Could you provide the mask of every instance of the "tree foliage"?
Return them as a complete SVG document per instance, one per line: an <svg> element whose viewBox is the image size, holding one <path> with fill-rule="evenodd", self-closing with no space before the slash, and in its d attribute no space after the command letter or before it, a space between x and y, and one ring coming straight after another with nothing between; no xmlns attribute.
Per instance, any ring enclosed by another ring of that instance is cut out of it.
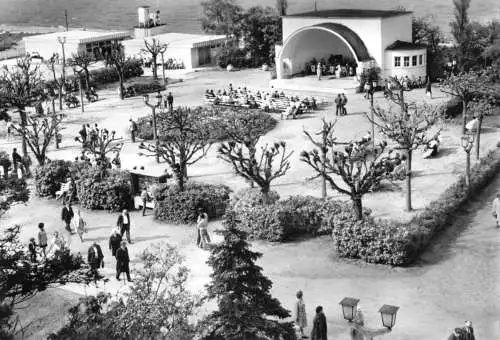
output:
<svg viewBox="0 0 500 340"><path fill-rule="evenodd" d="M140 143L139 148L145 151L147 156L154 156L157 154L170 166L175 176L179 190L183 192L187 175L187 168L201 159L206 155L212 143L211 132L206 128L204 116L205 118L204 108L200 107L195 108L179 107L170 112L165 110L157 114L158 141L156 144Z"/></svg>
<svg viewBox="0 0 500 340"><path fill-rule="evenodd" d="M333 189L342 194L348 195L351 199L356 212L356 216L360 221L363 217L362 199L363 195L371 191L374 185L378 184L385 176L387 172L386 164L381 158L386 147L386 143L382 143L375 149L370 148L367 143L347 143L343 150L336 148L340 144L346 144L338 142L334 134L334 128L336 121L332 122L327 122L323 119L323 127L320 133L320 137L317 142L308 131L304 131L305 135L318 147L310 151L303 151L301 154L301 160L310 166L318 176L314 177L321 177L328 182Z"/></svg>
<svg viewBox="0 0 500 340"><path fill-rule="evenodd" d="M119 87L120 99L124 100L124 88L125 74L125 70L130 59L125 56L124 50L124 46L120 43L113 43L111 46L110 52L105 56L106 66L114 68L117 73L119 77Z"/></svg>
<svg viewBox="0 0 500 340"><path fill-rule="evenodd" d="M24 203L28 201L30 193L26 181L23 179L19 179L16 174L9 176L4 173L4 176L0 178L0 217L14 204ZM0 158L4 159L4 155L8 157L5 152L1 151L0 154Z"/></svg>
<svg viewBox="0 0 500 340"><path fill-rule="evenodd" d="M116 136L116 131L110 131L106 129L100 129L95 132L95 139L92 140L90 135L85 143L79 136L74 139L82 143L82 154L86 157L92 157L97 163L103 171L111 166L110 154L115 153L119 153L123 146L123 142L119 142L122 138Z"/></svg>
<svg viewBox="0 0 500 340"><path fill-rule="evenodd" d="M93 53L90 53L86 51L80 51L72 54L72 58L68 60L70 66L75 67L80 67L83 72L84 72L85 76L85 82L87 91L90 87L90 76L89 67L97 62L97 61Z"/></svg>
<svg viewBox="0 0 500 340"><path fill-rule="evenodd" d="M443 38L443 34L439 26L434 24L432 18L428 17L413 17L412 24L412 40L415 44L427 46L427 74L434 80L443 76L445 60L443 48L440 45Z"/></svg>
<svg viewBox="0 0 500 340"><path fill-rule="evenodd" d="M286 340L296 339L291 323L280 323L276 319L284 319L290 317L290 312L282 307L280 302L269 294L273 284L262 272L262 268L254 263L263 255L261 253L250 251L250 246L246 240L246 233L236 228L237 222L233 213L225 217L222 243L215 245L210 255L208 263L213 269L210 283L206 286L208 300L217 300L217 310L208 315L201 323L202 339L207 340L237 340L276 339L281 336Z"/></svg>
<svg viewBox="0 0 500 340"><path fill-rule="evenodd" d="M288 1L286 0L276 0L276 9L279 15L282 16L286 16L287 14L288 5Z"/></svg>
<svg viewBox="0 0 500 340"><path fill-rule="evenodd" d="M214 34L222 34L228 37L233 36L239 37L239 24L243 11L242 7L237 4L235 0L208 0L201 3L203 10L203 15L201 19L203 32Z"/></svg>
<svg viewBox="0 0 500 340"><path fill-rule="evenodd" d="M472 30L470 24L468 13L471 1L472 0L453 0L454 10L454 20L450 24L451 32L456 42L456 51L458 66L461 72L468 70L467 62L469 55L472 42Z"/></svg>

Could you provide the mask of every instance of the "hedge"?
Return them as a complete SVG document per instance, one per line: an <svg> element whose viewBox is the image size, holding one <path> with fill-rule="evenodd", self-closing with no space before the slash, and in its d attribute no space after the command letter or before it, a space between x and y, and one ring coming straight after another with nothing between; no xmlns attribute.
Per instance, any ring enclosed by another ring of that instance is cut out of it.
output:
<svg viewBox="0 0 500 340"><path fill-rule="evenodd" d="M120 211L124 209L128 209L133 206L133 201L130 182L130 177L129 172L117 170L107 170L105 176L101 176L101 169L93 167L82 170L80 176L76 182L77 192L80 204L84 207L88 209L115 211Z"/></svg>
<svg viewBox="0 0 500 340"><path fill-rule="evenodd" d="M184 191L180 192L177 187L164 185L156 191L155 196L156 201L155 218L164 221L171 223L182 224L195 223L200 211L206 212L211 219L220 217L224 215L229 202L229 196L231 189L224 185L213 185L193 183L188 182Z"/></svg>
<svg viewBox="0 0 500 340"><path fill-rule="evenodd" d="M430 203L424 210L407 223L397 222L389 220L375 220L370 217L361 222L351 223L343 223L336 225L333 231L334 246L341 257L356 258L371 263L387 264L397 266L403 266L411 264L426 248L436 235L452 225L458 212L471 196L487 186L500 170L500 150L493 150L471 170L471 188L467 190L464 176L460 177L458 181L447 189L438 199Z"/></svg>
<svg viewBox="0 0 500 340"><path fill-rule="evenodd" d="M137 79L133 81L124 84L125 88L130 87L132 87L137 95L139 96L140 95L163 91L167 88L165 86L161 84L158 80L155 80L151 78L147 78L145 79Z"/></svg>
<svg viewBox="0 0 500 340"><path fill-rule="evenodd" d="M72 165L72 162L61 160L56 160L47 163L35 169L35 180L36 192L38 196L43 197L55 197L56 191L60 190L61 184L66 182L67 178L70 173L70 169Z"/></svg>
<svg viewBox="0 0 500 340"><path fill-rule="evenodd" d="M292 196L284 200L279 200L279 195L271 191L271 204L263 204L262 196L258 189L247 189L236 194L232 201L231 209L236 215L238 222L238 228L248 233L250 239L258 239L276 242L285 242L296 236L326 234L330 233L335 225L345 220L351 221L355 219L354 211L350 203L330 199L326 200L309 196ZM365 213L368 217L370 212L366 210Z"/></svg>

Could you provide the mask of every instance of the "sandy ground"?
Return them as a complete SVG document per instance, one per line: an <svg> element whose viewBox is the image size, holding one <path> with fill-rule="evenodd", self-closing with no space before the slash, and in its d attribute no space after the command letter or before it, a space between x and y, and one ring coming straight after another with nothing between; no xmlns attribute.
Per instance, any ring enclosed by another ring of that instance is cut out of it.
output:
<svg viewBox="0 0 500 340"><path fill-rule="evenodd" d="M64 141L60 150L50 152L49 157L53 159L73 159L79 152L79 145L73 140L82 124L96 122L103 127L115 130L126 139L122 154L122 167L144 166L148 169L165 168L165 164L155 164L153 158L138 157L138 143L131 144L127 134L128 119L140 117L151 113L140 98L129 98L123 101L117 99L116 88L109 87L99 93L101 100L85 107L85 113L81 113L78 108L66 111L68 116L63 133ZM322 292L333 282L327 271L309 277L306 271L294 274L294 264L298 262L317 261L327 268L331 266L330 260L335 257L331 252L324 258L319 258L314 247L331 247L327 238L312 242L308 241L276 246L257 243L257 249L277 257L264 257L266 273L278 271L287 275L272 275L277 295L290 308L296 281L314 297L309 308L327 298ZM445 188L455 181L462 170L465 162L465 155L460 146L459 125L450 124L442 126L443 142L439 157L423 161L418 150L414 158L413 205L417 212L442 193ZM315 132L321 127L321 118L334 119L334 109L328 107L321 111L305 115L299 119L279 121L278 127L262 138L262 144L282 140L286 141L289 149L294 151L291 161L291 169L286 176L276 181L273 187L283 197L297 194L319 196L320 190L319 183L305 180L313 174L306 165L299 160L300 150L311 148L302 132L303 128ZM154 221L151 216L142 218L135 212L132 217L132 236L134 244L130 246L131 258L138 254L152 242L163 240L178 246L187 258L187 263L192 270L190 286L195 291L201 290L207 281L211 270L204 264L208 255L193 245L194 232L193 227L168 225ZM183 82L170 86L175 98L175 105L200 105L205 88L218 89L229 85L266 89L270 74L257 70L240 71L231 73L205 70L197 73L169 72L168 76L172 78L184 78ZM61 207L59 202L34 198L24 207L15 207L4 216L2 225L17 223L24 225L22 239L27 241L36 231L38 221L44 221L48 231L63 230L59 217ZM189 168L189 175L192 180L208 183L223 183L236 190L246 187L246 183L234 175L229 166L217 158L214 146L206 158ZM338 119L336 129L339 139L346 140L363 136L371 128L363 112L368 111L368 102L359 95L351 95L347 107L349 115ZM400 189L365 195L364 203L377 217L407 219L414 214L404 212L404 192ZM85 254L91 241L96 240L106 248L109 233L116 220L116 215L107 213L83 211L91 230L83 244L78 240L71 240L71 249ZM30 338L37 339L60 326L62 318L57 313L47 314L59 322L36 321L36 316L45 315L43 309L20 311L25 324L32 322L46 324L46 328L34 330ZM499 119L496 115L485 120L481 149L482 156L498 142ZM77 294L91 294L103 289L113 293L127 289L125 284L112 279L107 285L85 287L69 286L64 290ZM343 334L343 324L332 310L331 337ZM104 275L113 278L114 261L106 249ZM53 312L67 310L67 305L51 300L51 291L44 293ZM336 295L349 294L349 280L336 279L336 287L343 290ZM19 140L4 140L0 147L9 152L14 147L19 147ZM426 100L422 89L408 94L416 100ZM444 98L436 88L434 103L440 103ZM385 269L369 269L373 275L383 275ZM364 282L370 282L370 275L356 273L362 277ZM329 196L343 198L333 191L329 190ZM219 221L211 224L212 231L219 226ZM376 97L376 102L384 102L380 95ZM77 295L69 294L69 299L74 300ZM397 300L383 303L398 304ZM211 305L206 305L206 310L211 310ZM406 337L394 337L394 339L406 339ZM377 303L372 298L370 304ZM5 134L3 126L0 133Z"/></svg>

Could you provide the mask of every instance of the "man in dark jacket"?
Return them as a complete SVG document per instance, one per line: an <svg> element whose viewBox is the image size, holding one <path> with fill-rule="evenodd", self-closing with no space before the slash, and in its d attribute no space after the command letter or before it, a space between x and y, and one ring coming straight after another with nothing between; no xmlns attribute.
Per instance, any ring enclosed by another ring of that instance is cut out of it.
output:
<svg viewBox="0 0 500 340"><path fill-rule="evenodd" d="M313 320L313 328L311 334L311 340L327 340L327 325L326 318L323 312L323 307L319 305L316 309L316 314Z"/></svg>
<svg viewBox="0 0 500 340"><path fill-rule="evenodd" d="M130 283L132 281L130 277L129 268L129 263L130 261L127 246L126 248L126 243L127 242L123 241L121 242L121 246L116 252L116 261L117 259L116 268L116 279L120 281L120 274L124 272L126 273L127 279Z"/></svg>
<svg viewBox="0 0 500 340"><path fill-rule="evenodd" d="M74 215L71 205L70 201L66 202L64 207L63 207L61 215L61 219L65 222L66 226L65 229L70 232L71 232L70 224L72 219Z"/></svg>
<svg viewBox="0 0 500 340"><path fill-rule="evenodd" d="M18 165L21 170L21 171L24 175L23 162L22 158L18 153L16 148L13 148L12 156L14 171L14 173L17 177L17 173Z"/></svg>
<svg viewBox="0 0 500 340"><path fill-rule="evenodd" d="M171 91L168 95L167 98L168 109L171 113L173 109L173 104L174 98Z"/></svg>
<svg viewBox="0 0 500 340"><path fill-rule="evenodd" d="M117 227L121 228L120 229L121 235L123 239L124 234L126 234L126 236L128 243L132 243L130 240L130 217L128 212L125 208L122 213L118 216L117 223Z"/></svg>
<svg viewBox="0 0 500 340"><path fill-rule="evenodd" d="M463 329L463 335L462 339L465 340L475 340L474 329L473 331L472 323L469 321L465 321L465 325Z"/></svg>
<svg viewBox="0 0 500 340"><path fill-rule="evenodd" d="M104 267L103 254L101 248L97 243L95 240L92 245L90 247L88 251L88 256L87 260L95 279L96 280L98 276L98 270L100 267Z"/></svg>
<svg viewBox="0 0 500 340"><path fill-rule="evenodd" d="M109 248L112 252L112 256L116 256L116 252L120 247L121 241L122 243L122 237L118 229L115 229L111 235L109 241Z"/></svg>
<svg viewBox="0 0 500 340"><path fill-rule="evenodd" d="M83 144L86 144L87 140L87 132L85 124L84 125L83 123L82 128L79 132L79 134L81 138Z"/></svg>

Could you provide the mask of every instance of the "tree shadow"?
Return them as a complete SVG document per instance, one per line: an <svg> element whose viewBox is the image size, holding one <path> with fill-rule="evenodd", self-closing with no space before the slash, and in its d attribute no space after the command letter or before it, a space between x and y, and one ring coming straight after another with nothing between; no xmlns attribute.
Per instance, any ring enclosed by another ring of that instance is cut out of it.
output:
<svg viewBox="0 0 500 340"><path fill-rule="evenodd" d="M162 235L141 236L137 237L131 237L131 239L133 243L137 243L147 241L158 241L162 239L166 239L170 238L170 236L166 234L162 234Z"/></svg>

